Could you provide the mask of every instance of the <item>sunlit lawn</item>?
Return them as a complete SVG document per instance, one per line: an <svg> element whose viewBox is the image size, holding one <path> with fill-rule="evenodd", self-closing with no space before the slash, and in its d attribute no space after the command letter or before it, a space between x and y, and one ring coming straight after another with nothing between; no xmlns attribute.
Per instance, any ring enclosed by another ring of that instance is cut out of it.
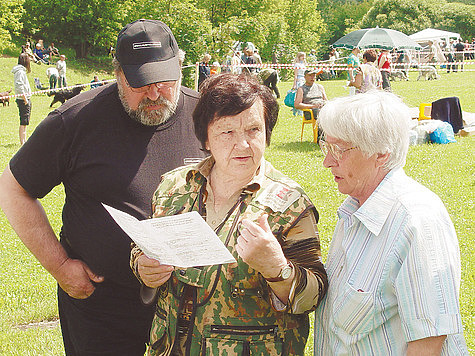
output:
<svg viewBox="0 0 475 356"><path fill-rule="evenodd" d="M50 328L34 327L25 330L19 326L29 323L57 319L55 282L41 267L15 235L1 212L0 217L0 273L2 286L0 290L0 355L64 355L59 327ZM462 264L461 306L466 340L473 355L475 348L475 257L474 204L475 178L474 155L475 139L471 137L457 138L457 143L446 145L435 145L429 144L410 147L406 168L407 174L437 193L445 204L453 221L460 241ZM267 149L266 156L268 160L303 186L319 210L320 216L319 226L324 256L327 252L336 218L335 211L344 198L337 190L330 173L322 167L322 155L318 147L312 141L309 127L305 129L304 142L300 142L301 119L292 115L289 108L282 105L278 123L273 134L271 146ZM475 90L475 72L451 73L440 72L442 79L435 81L415 81L416 73L412 72L408 82L392 82L394 92L402 97L409 106L414 107L423 102L430 102L443 97L459 96L464 111L475 112L473 97ZM16 104L12 101L9 107L0 107L1 130L0 135L0 165L2 170L19 147L18 142L18 114ZM60 229L61 208L64 198L63 187L58 187L42 201L56 231ZM33 111L30 132L49 112L50 96L33 96ZM12 75L10 71L17 59L0 58L0 92L12 87ZM69 83L88 83L96 72L83 67L76 71L71 65L68 69ZM322 82L330 98L348 94L343 80ZM37 76L46 84L45 66L34 65L30 78L33 86L33 77ZM283 97L290 86L290 82L283 82L278 85ZM312 355L312 339L308 342L307 355ZM108 73L100 72L100 79L106 77Z"/></svg>

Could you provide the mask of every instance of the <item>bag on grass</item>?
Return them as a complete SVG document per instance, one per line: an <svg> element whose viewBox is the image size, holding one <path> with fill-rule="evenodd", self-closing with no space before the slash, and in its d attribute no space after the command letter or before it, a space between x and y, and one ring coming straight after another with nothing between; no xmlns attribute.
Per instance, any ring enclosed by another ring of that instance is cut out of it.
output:
<svg viewBox="0 0 475 356"><path fill-rule="evenodd" d="M441 144L446 144L456 142L452 125L447 122L443 122L442 124L429 135L430 139L431 142Z"/></svg>
<svg viewBox="0 0 475 356"><path fill-rule="evenodd" d="M296 90L292 90L292 89L288 91L284 99L284 104L289 107L293 108L294 106L295 98L296 94Z"/></svg>

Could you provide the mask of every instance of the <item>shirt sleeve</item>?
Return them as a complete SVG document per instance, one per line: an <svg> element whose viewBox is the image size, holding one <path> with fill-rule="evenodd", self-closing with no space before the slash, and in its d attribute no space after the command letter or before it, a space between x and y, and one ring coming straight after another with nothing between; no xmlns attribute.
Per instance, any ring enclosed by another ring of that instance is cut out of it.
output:
<svg viewBox="0 0 475 356"><path fill-rule="evenodd" d="M321 252L316 219L314 214L309 211L304 214L302 218L288 233L283 247L284 254L291 262L295 269L295 277L289 300L288 311L294 314L300 314L314 310L322 299L325 294L328 287L328 282L326 273L321 258Z"/></svg>
<svg viewBox="0 0 475 356"><path fill-rule="evenodd" d="M39 124L33 134L13 157L10 162L10 169L17 182L34 198L42 198L52 190L56 186L62 182L65 169L65 161L64 157L66 150L64 147L65 137L63 121L58 113L52 112L48 117Z"/></svg>
<svg viewBox="0 0 475 356"><path fill-rule="evenodd" d="M429 212L417 214L410 219L406 232L406 239L410 242L406 248L406 255L399 273L395 281L395 289L398 301L398 307L403 329L407 342L428 337L460 333L463 329L461 321L459 305L460 271L460 257L457 237L453 225L445 208L441 202L434 202L432 206L438 206L437 212L433 209Z"/></svg>

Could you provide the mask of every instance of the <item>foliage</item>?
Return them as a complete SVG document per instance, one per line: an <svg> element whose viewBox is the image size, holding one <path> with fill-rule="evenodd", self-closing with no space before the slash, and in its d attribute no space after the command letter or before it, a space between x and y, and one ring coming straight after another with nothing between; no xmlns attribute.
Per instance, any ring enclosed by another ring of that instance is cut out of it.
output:
<svg viewBox="0 0 475 356"><path fill-rule="evenodd" d="M355 29L358 23L368 11L373 1L371 0L364 0L359 2L350 0L338 3L339 2L334 3L330 0L327 0L320 5L323 6L321 12L326 25L326 31L323 36L323 43L326 44L320 51L322 57L327 59L328 55L328 46L335 42L346 34Z"/></svg>
<svg viewBox="0 0 475 356"><path fill-rule="evenodd" d="M438 14L438 18L437 22L441 28L445 30L460 33L462 38L470 41L475 35L475 5L467 5L456 3L448 3L443 6Z"/></svg>
<svg viewBox="0 0 475 356"><path fill-rule="evenodd" d="M13 47L12 42L12 36L19 35L22 28L22 24L20 20L23 10L21 3L14 0L4 0L0 2L0 54L6 49L10 49Z"/></svg>
<svg viewBox="0 0 475 356"><path fill-rule="evenodd" d="M111 43L115 43L115 39L122 26L129 4L124 0L25 0L24 5L25 11L22 18L25 33L37 39L41 38L74 48L77 58L83 58L87 56L92 48L108 48Z"/></svg>
<svg viewBox="0 0 475 356"><path fill-rule="evenodd" d="M470 39L475 35L475 6L456 3L448 3L444 0L376 0L358 25L360 28L373 27L377 26L397 30L407 34L414 33L427 28L438 28L459 33L465 38Z"/></svg>
<svg viewBox="0 0 475 356"><path fill-rule="evenodd" d="M64 355L59 325L52 329L41 328L19 329L20 324L57 319L55 281L41 266L16 236L0 211L0 279L2 283L0 290L0 355L18 356L31 355ZM448 145L422 145L410 147L406 167L407 174L425 185L438 194L446 206L453 221L460 243L462 266L462 280L460 294L461 313L467 342L472 355L475 351L475 325L472 319L475 314L475 234L474 227L475 213L474 204L475 168L473 158L475 136L457 138L457 143ZM278 123L273 132L270 146L266 151L266 158L276 167L301 184L314 202L320 214L319 230L322 243L322 250L325 260L336 219L336 210L345 197L338 192L330 172L322 166L323 157L317 145L311 142L310 128L305 128L304 141L300 142L301 119L292 115L291 110L283 106L281 97ZM416 81L417 72L410 72L409 81L392 82L393 92L401 96L410 107L416 107L422 102L430 102L443 97L459 96L464 111L475 112L475 102L472 97L475 90L475 65L465 65L469 71L448 74L440 70L441 79L430 81ZM0 119L2 123L0 134L0 171L7 165L10 158L18 149L18 110L12 99L9 107L0 107ZM102 58L91 62L69 60L68 65L68 80L72 83L88 83L96 73L102 78L112 78L103 65L108 59ZM58 186L41 201L56 233L61 229L61 208L64 203L64 189ZM45 95L34 95L29 134L50 111L49 105L52 98ZM16 58L0 58L0 91L11 89L13 80L11 69L16 63ZM344 80L321 81L330 99L347 94ZM28 76L33 88L33 77L39 77L44 84L46 80L45 65L32 64L32 72ZM292 82L281 81L278 85L281 93L285 93L292 86ZM305 355L312 355L313 346L310 336Z"/></svg>

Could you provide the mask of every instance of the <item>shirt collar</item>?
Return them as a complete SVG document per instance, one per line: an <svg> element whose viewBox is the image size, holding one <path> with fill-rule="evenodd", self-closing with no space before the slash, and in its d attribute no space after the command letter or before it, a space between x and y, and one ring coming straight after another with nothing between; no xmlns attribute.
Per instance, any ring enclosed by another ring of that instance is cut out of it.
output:
<svg viewBox="0 0 475 356"><path fill-rule="evenodd" d="M256 175L252 179L243 189L247 189L250 193L258 191L263 184L265 179L266 173L272 166L263 158L262 158ZM195 165L192 165L187 173L187 182L193 177L193 175L198 173L206 178L210 176L211 170L215 163L214 157L210 156Z"/></svg>
<svg viewBox="0 0 475 356"><path fill-rule="evenodd" d="M397 198L393 191L393 183L394 179L404 173L403 168L396 168L398 169L391 170L383 179L378 186L366 201L360 207L358 200L349 196L345 200L338 210L338 215L341 219L353 216L361 222L370 232L376 236L379 235L385 223L388 218L393 207L394 203Z"/></svg>

